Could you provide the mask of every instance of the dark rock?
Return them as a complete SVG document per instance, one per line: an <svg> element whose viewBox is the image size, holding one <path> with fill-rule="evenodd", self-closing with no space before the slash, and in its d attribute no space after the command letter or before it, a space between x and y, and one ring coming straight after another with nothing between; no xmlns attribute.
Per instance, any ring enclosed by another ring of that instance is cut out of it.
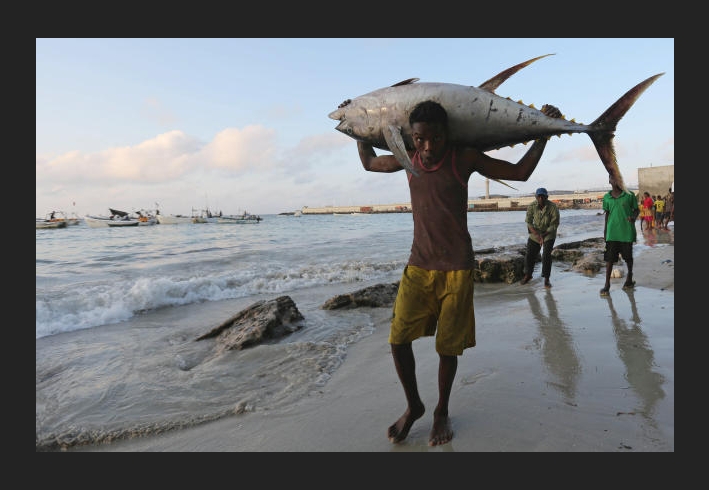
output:
<svg viewBox="0 0 709 490"><path fill-rule="evenodd" d="M490 256L479 258L481 251L476 251L475 267L474 272L474 282L488 283L493 282L505 282L510 284L522 278L524 268L525 252L525 247L503 247Z"/></svg>
<svg viewBox="0 0 709 490"><path fill-rule="evenodd" d="M474 281L484 283L495 283L504 282L510 284L519 281L523 277L526 246L517 245L505 247L480 249L475 251L476 257L475 262ZM584 272L595 273L605 267L603 252L606 243L602 237L556 245L552 253L553 261L564 262L570 262L573 270ZM320 308L324 309L348 309L362 306L379 307L388 307L393 305L398 289L399 282L388 284L380 284L359 290L349 294L338 295L326 301ZM541 261L539 253L536 258L537 263Z"/></svg>
<svg viewBox="0 0 709 490"><path fill-rule="evenodd" d="M363 306L376 307L392 306L398 291L399 282L387 284L379 284L366 288L361 289L352 293L339 295L329 299L321 307L321 309L329 310L340 309L349 309Z"/></svg>
<svg viewBox="0 0 709 490"><path fill-rule="evenodd" d="M605 240L601 237L581 241L564 243L556 246L552 252L552 259L557 261L568 262L572 263L572 269L577 271L589 273L596 273L605 268L604 256L603 252L605 248Z"/></svg>
<svg viewBox="0 0 709 490"><path fill-rule="evenodd" d="M304 318L293 301L289 296L282 296L269 301L258 301L196 339L197 341L209 338L216 337L218 353L228 350L240 349L267 341L277 340L302 328Z"/></svg>

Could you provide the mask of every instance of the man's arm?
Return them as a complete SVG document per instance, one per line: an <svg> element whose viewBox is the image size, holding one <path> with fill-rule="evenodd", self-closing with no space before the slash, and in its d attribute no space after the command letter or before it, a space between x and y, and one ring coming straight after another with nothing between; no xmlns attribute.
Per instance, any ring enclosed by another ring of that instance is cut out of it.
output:
<svg viewBox="0 0 709 490"><path fill-rule="evenodd" d="M385 155L377 156L371 144L357 141L358 154L365 170L375 172L384 172L389 173L398 171L404 168L393 155Z"/></svg>
<svg viewBox="0 0 709 490"><path fill-rule="evenodd" d="M528 206L525 220L526 222L529 233L537 237L539 243L543 243L543 237L540 231L533 226L534 203Z"/></svg>
<svg viewBox="0 0 709 490"><path fill-rule="evenodd" d="M553 206L553 215L552 220L548 229L549 233L551 231L556 231L558 228L560 221L560 212L558 206L552 202Z"/></svg>
<svg viewBox="0 0 709 490"><path fill-rule="evenodd" d="M635 222L640 213L639 206L638 208L637 200L636 196L631 194L633 199L631 203L631 214L629 217L629 221L634 222Z"/></svg>

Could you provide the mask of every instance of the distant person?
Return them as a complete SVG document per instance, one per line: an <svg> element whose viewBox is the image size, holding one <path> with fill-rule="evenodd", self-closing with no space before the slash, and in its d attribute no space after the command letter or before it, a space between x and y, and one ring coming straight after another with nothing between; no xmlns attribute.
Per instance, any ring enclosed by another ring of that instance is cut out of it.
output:
<svg viewBox="0 0 709 490"><path fill-rule="evenodd" d="M54 220L55 218L55 211L52 211L50 215L50 220Z"/></svg>
<svg viewBox="0 0 709 490"><path fill-rule="evenodd" d="M632 289L636 283L633 279L633 254L632 250L633 244L636 240L636 235L635 221L639 214L637 198L632 192L624 190L613 176L609 176L609 182L613 188L603 196L603 209L605 213L604 224L604 239L606 243L604 254L604 260L606 264L605 285L600 291L601 296L609 296L611 273L612 275L613 264L617 262L619 254L626 263L628 271L623 289ZM650 193L644 192L649 197Z"/></svg>
<svg viewBox="0 0 709 490"><path fill-rule="evenodd" d="M653 219L654 221L653 210L654 202L648 191L644 191L644 197L642 203L643 220L641 223L641 232L644 224L646 230L652 229Z"/></svg>
<svg viewBox="0 0 709 490"><path fill-rule="evenodd" d="M664 224L663 226L664 219L665 201L661 195L657 195L654 202L655 208L655 224L656 228L660 229L664 229Z"/></svg>
<svg viewBox="0 0 709 490"><path fill-rule="evenodd" d="M666 196L665 197L665 210L664 229L669 230L668 226L670 221L674 221L674 193L670 187Z"/></svg>
<svg viewBox="0 0 709 490"><path fill-rule="evenodd" d="M406 410L386 431L391 443L399 443L405 439L415 421L424 415L425 408L418 391L415 361L412 342L421 337L435 335L435 349L439 356L438 375L438 401L433 413L433 423L428 442L430 446L445 444L452 440L453 434L449 416L449 400L458 365L458 358L464 350L476 346L474 304L474 252L467 222L468 180L475 171L488 178L521 181L526 181L538 164L546 145L547 138L537 139L516 164L491 157L477 148L454 146L449 139L448 114L439 103L429 100L417 104L410 113L409 120L414 148L407 153L419 175L415 176L405 171L410 192L413 224L413 241L409 258L402 275L395 302L388 341L390 345L395 368L406 398ZM371 143L357 141L358 154L365 171L390 173L405 170L393 154L377 156ZM541 109L548 117L561 118L561 113L556 107L545 105Z"/></svg>
<svg viewBox="0 0 709 490"><path fill-rule="evenodd" d="M527 208L525 220L529 234L526 246L525 265L525 275L520 284L526 284L531 280L538 254L542 249L542 266L541 275L544 279L544 288L551 288L550 277L552 259L551 255L554 245L560 220L560 213L557 205L548 199L548 191L544 188L538 188L535 193L535 200Z"/></svg>

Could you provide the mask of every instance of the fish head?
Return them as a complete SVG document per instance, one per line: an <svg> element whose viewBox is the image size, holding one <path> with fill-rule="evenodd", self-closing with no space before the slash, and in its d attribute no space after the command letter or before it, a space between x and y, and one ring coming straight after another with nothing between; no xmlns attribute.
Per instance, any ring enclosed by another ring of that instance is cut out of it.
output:
<svg viewBox="0 0 709 490"><path fill-rule="evenodd" d="M364 141L369 142L378 147L386 146L383 135L383 130L384 124L387 120L386 113L388 109L375 99L365 96L361 96L353 100L348 99L341 104L338 109L330 113L328 117L339 122L335 129L348 136L358 141Z"/></svg>

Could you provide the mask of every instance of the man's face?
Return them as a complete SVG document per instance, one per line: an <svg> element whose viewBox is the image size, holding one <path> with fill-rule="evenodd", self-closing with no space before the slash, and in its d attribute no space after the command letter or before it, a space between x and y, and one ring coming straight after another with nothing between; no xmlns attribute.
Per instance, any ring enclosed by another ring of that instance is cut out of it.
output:
<svg viewBox="0 0 709 490"><path fill-rule="evenodd" d="M423 164L429 166L436 164L444 155L447 147L447 139L444 129L441 124L435 123L432 124L423 122L419 122L412 125L412 136L414 145L420 156Z"/></svg>
<svg viewBox="0 0 709 490"><path fill-rule="evenodd" d="M536 200L539 205L543 207L545 204L548 197L548 196L543 195L539 194L541 195L536 195Z"/></svg>

